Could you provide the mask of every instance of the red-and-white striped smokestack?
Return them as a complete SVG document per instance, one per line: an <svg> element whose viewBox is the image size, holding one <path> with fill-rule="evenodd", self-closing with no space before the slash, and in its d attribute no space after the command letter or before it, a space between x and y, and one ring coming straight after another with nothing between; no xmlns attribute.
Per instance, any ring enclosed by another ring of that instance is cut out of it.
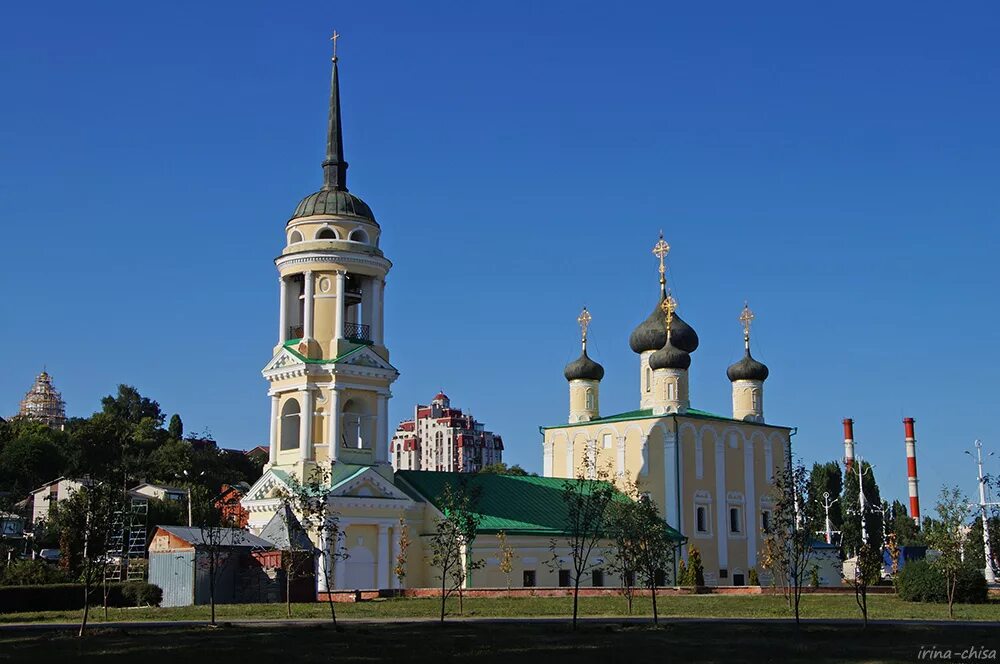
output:
<svg viewBox="0 0 1000 664"><path fill-rule="evenodd" d="M910 507L910 515L918 526L920 523L920 512L918 490L918 482L915 449L914 418L903 418L905 437L907 467L908 487Z"/></svg>
<svg viewBox="0 0 1000 664"><path fill-rule="evenodd" d="M854 459L854 446L853 419L849 418L843 419L844 435L844 461L845 467L848 471L851 469Z"/></svg>

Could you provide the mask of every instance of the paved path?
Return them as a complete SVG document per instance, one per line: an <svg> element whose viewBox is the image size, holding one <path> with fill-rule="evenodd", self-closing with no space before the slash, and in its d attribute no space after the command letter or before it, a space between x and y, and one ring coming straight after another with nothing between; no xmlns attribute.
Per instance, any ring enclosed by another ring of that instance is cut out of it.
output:
<svg viewBox="0 0 1000 664"><path fill-rule="evenodd" d="M163 629L207 626L209 622L202 620L175 620L171 621L142 621L90 622L87 629L104 628L127 629ZM720 618L690 617L660 617L661 624L691 623L735 624L793 624L794 618ZM313 618L291 619L233 619L219 618L218 624L246 627L269 627L315 625L329 624L329 619ZM1000 621L902 620L881 620L871 619L869 625L931 626L947 628L962 627L1000 627ZM507 624L528 622L533 623L570 623L570 617L525 616L521 617L450 617L445 620L449 623L480 623ZM79 630L79 623L34 622L30 623L0 623L0 631L54 631ZM426 617L370 618L342 618L337 621L343 624L439 623L437 619ZM651 617L580 617L579 622L597 624L642 624L651 622ZM860 626L860 619L813 619L803 618L801 622L807 625Z"/></svg>

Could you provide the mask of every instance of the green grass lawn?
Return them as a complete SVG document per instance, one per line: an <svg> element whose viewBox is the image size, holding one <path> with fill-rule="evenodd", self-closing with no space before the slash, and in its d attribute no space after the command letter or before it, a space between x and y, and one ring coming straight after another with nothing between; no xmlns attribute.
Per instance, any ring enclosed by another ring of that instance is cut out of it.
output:
<svg viewBox="0 0 1000 664"><path fill-rule="evenodd" d="M658 598L660 616L667 617L781 618L791 616L783 597L766 595L682 595ZM570 597L555 598L515 598L465 599L463 615L485 617L569 616L573 601ZM433 618L438 615L440 603L435 599L388 599L368 602L336 604L338 617L360 619ZM869 617L875 619L948 620L947 605L904 602L893 595L869 596ZM108 615L110 622L129 621L209 620L208 606L174 608L110 609ZM802 617L807 618L838 618L861 619L853 595L805 595L802 599ZM217 615L220 620L286 618L285 604L252 604L248 605L217 605ZM612 597L585 597L580 599L580 614L584 616L617 617L628 615L624 598ZM0 614L0 623L25 622L71 622L80 620L80 611ZM994 601L987 605L956 605L955 618L961 620L1000 620L1000 602ZM325 603L292 604L292 618L329 618L329 609ZM651 616L651 605L647 596L634 600L633 616ZM91 610L91 619L96 625L104 621L103 609L96 608ZM453 598L448 605L449 615L458 615L458 600Z"/></svg>
<svg viewBox="0 0 1000 664"><path fill-rule="evenodd" d="M910 662L921 661L920 653L932 645L957 652L967 648L1000 649L1000 635L994 626L870 626L866 631L855 625L841 626L752 623L682 623L661 625L584 624L574 633L567 623L421 623L352 623L337 632L327 625L290 626L284 625L235 626L218 628L196 627L151 630L96 627L85 639L75 639L71 633L34 630L0 631L0 661L35 662L200 662L257 661L354 663L391 662L410 664L457 662L493 663L628 662L723 662L730 664L749 662Z"/></svg>

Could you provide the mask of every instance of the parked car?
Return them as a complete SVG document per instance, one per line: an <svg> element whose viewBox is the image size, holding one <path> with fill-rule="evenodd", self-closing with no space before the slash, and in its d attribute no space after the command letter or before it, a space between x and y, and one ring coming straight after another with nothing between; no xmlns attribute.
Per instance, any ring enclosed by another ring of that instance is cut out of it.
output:
<svg viewBox="0 0 1000 664"><path fill-rule="evenodd" d="M49 562L59 562L60 558L60 549L41 549L39 552L38 557L42 559Z"/></svg>

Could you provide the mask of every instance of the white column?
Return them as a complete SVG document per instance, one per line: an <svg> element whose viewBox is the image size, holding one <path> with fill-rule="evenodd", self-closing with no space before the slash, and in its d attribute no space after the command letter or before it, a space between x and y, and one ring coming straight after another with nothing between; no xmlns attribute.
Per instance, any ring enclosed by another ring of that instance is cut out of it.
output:
<svg viewBox="0 0 1000 664"><path fill-rule="evenodd" d="M552 467L553 461L554 441L543 441L543 477L553 477L553 469Z"/></svg>
<svg viewBox="0 0 1000 664"><path fill-rule="evenodd" d="M345 300L345 285L346 273L341 270L336 271L335 285L336 307L335 336L335 340L340 340L344 338L344 326L346 311Z"/></svg>
<svg viewBox="0 0 1000 664"><path fill-rule="evenodd" d="M575 477L574 456L574 440L567 438L567 443L565 463L566 468L563 477L567 478L571 478Z"/></svg>
<svg viewBox="0 0 1000 664"><path fill-rule="evenodd" d="M279 397L276 393L271 398L270 432L269 447L269 465L274 465L277 463L278 445L279 399Z"/></svg>
<svg viewBox="0 0 1000 664"><path fill-rule="evenodd" d="M328 443L329 457L331 465L337 461L341 444L341 392L337 387L331 388L330 409L328 416Z"/></svg>
<svg viewBox="0 0 1000 664"><path fill-rule="evenodd" d="M279 344L283 344L288 338L287 307L287 294L288 288L287 281L283 276L279 278L279 336L278 334Z"/></svg>
<svg viewBox="0 0 1000 664"><path fill-rule="evenodd" d="M678 511L679 507L677 497L677 472L676 453L677 441L675 433L669 432L664 435L664 514L669 524L676 529L680 530Z"/></svg>
<svg viewBox="0 0 1000 664"><path fill-rule="evenodd" d="M311 389L307 387L302 390L302 407L300 417L300 439L299 443L300 451L300 461L312 460L314 458L312 446L312 433L315 407L313 393Z"/></svg>
<svg viewBox="0 0 1000 664"><path fill-rule="evenodd" d="M716 534L719 569L728 569L728 505L726 487L725 452L725 440L715 439L715 473L716 485L717 525ZM723 580L719 577L719 586ZM712 573L717 574L717 570Z"/></svg>
<svg viewBox="0 0 1000 664"><path fill-rule="evenodd" d="M376 400L377 409L376 418L376 424L375 457L376 463L387 463L389 454L388 445L389 445L388 434L388 395L378 394Z"/></svg>
<svg viewBox="0 0 1000 664"><path fill-rule="evenodd" d="M328 553L330 549L330 544L327 538L323 537L321 532L320 541L320 546L321 554L318 558L317 563L316 575L317 579L317 591L321 593L329 591L328 582L328 566L330 559Z"/></svg>
<svg viewBox="0 0 1000 664"><path fill-rule="evenodd" d="M752 440L746 440L744 444L744 495L746 500L745 515L747 542L747 567L756 567L757 561L757 535L759 523L755 489L755 479L754 446Z"/></svg>
<svg viewBox="0 0 1000 664"><path fill-rule="evenodd" d="M379 303L378 312L379 320L378 327L379 343L383 345L385 344L384 328L384 314L385 292L386 282L384 279L379 282Z"/></svg>
<svg viewBox="0 0 1000 664"><path fill-rule="evenodd" d="M641 466L638 474L644 476L649 473L648 462L649 457L648 448L648 435L641 435Z"/></svg>
<svg viewBox="0 0 1000 664"><path fill-rule="evenodd" d="M380 279L372 279L371 318L371 337L374 343L378 345L383 345L383 296L384 282Z"/></svg>
<svg viewBox="0 0 1000 664"><path fill-rule="evenodd" d="M362 287L361 317L358 322L363 325L368 325L370 330L373 326L373 318L372 314L374 295L374 278L365 278Z"/></svg>
<svg viewBox="0 0 1000 664"><path fill-rule="evenodd" d="M314 280L312 271L306 271L304 277L304 305L303 338L309 339L313 338L314 293Z"/></svg>
<svg viewBox="0 0 1000 664"><path fill-rule="evenodd" d="M388 525L384 524L379 524L377 545L378 549L377 570L377 576L376 583L379 588L390 588L389 577L390 568L389 564Z"/></svg>

